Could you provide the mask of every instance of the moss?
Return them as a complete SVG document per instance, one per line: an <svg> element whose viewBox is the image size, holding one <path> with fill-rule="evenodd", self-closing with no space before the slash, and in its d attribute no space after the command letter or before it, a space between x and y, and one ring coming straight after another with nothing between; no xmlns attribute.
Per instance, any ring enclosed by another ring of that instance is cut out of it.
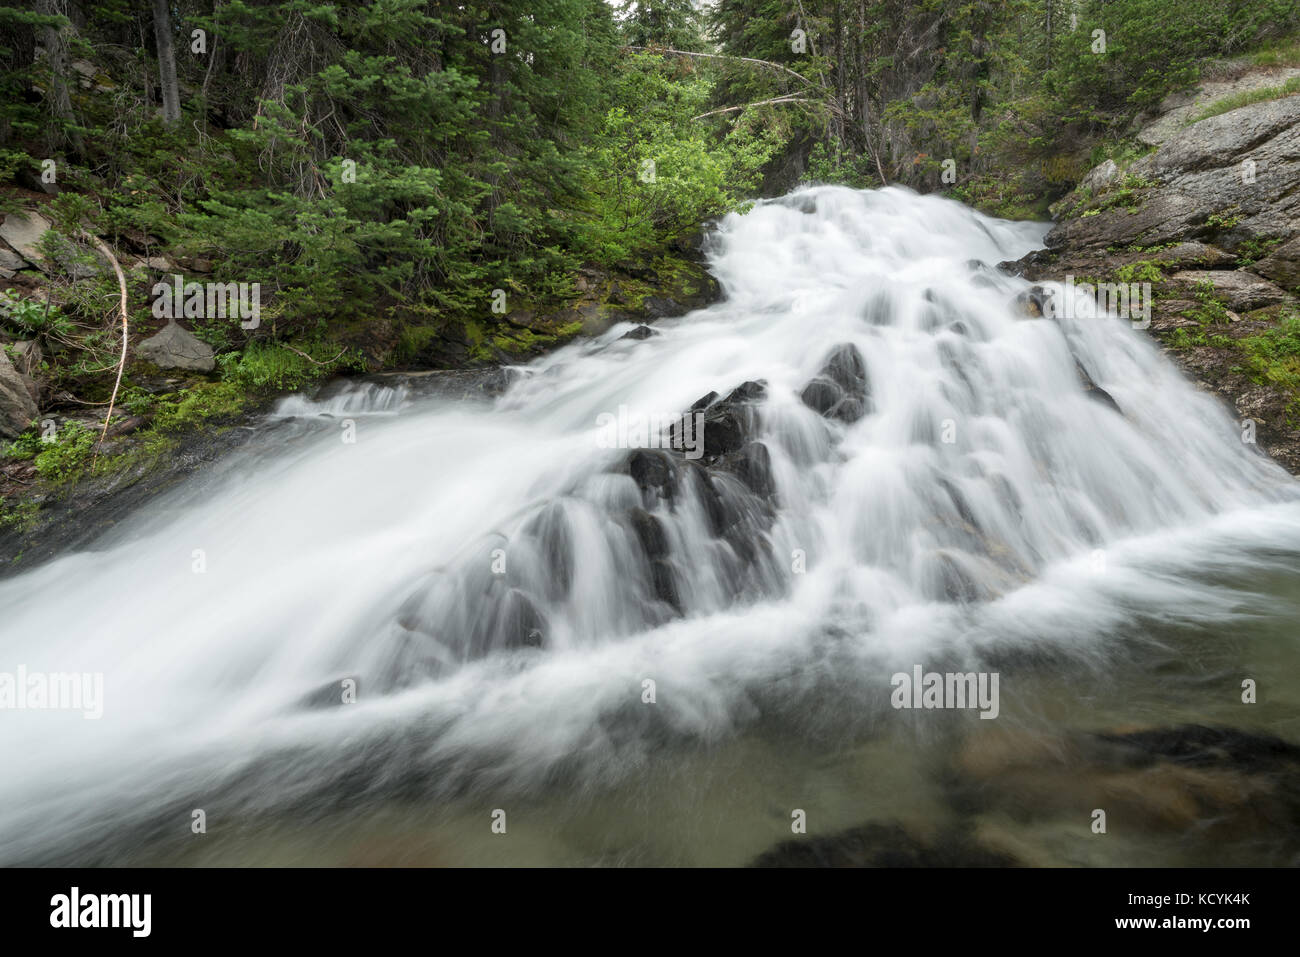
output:
<svg viewBox="0 0 1300 957"><path fill-rule="evenodd" d="M333 372L349 368L360 368L362 363L357 350L338 347L327 343L306 344L300 349L277 343L261 343L253 342L240 352L218 355L223 379L248 391L278 390L297 390Z"/></svg>
<svg viewBox="0 0 1300 957"><path fill-rule="evenodd" d="M243 411L248 400L247 394L235 382L220 382L194 386L164 398L157 405L157 411L151 430L158 433L171 432L204 427L213 421L233 418Z"/></svg>
<svg viewBox="0 0 1300 957"><path fill-rule="evenodd" d="M36 526L40 505L33 501L23 501L10 503L4 497L0 497L0 529L11 530L20 534L26 533Z"/></svg>
<svg viewBox="0 0 1300 957"><path fill-rule="evenodd" d="M52 442L42 442L42 450L33 458L38 475L52 484L59 484L67 481L79 474L92 455L97 436L95 432L75 422L69 422L57 431Z"/></svg>
<svg viewBox="0 0 1300 957"><path fill-rule="evenodd" d="M409 325L402 328L394 352L394 358L400 363L407 363L414 360L428 349L439 337L440 333L438 327L431 325Z"/></svg>

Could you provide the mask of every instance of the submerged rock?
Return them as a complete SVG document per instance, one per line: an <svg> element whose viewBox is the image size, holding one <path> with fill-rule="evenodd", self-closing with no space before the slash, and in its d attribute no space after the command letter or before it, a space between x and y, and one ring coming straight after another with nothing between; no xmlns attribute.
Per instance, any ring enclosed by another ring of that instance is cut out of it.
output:
<svg viewBox="0 0 1300 957"><path fill-rule="evenodd" d="M749 865L755 867L867 867L898 868L959 867L1018 867L1018 862L1008 854L981 846L968 837L956 832L944 834L929 842L918 839L897 823L879 823L873 822L827 836L810 836L785 841L760 855Z"/></svg>
<svg viewBox="0 0 1300 957"><path fill-rule="evenodd" d="M948 798L961 812L1006 815L1022 821L1062 817L1085 835L1095 809L1106 811L1109 829L1153 835L1178 835L1186 851L1200 860L1218 860L1228 841L1254 844L1265 836L1279 863L1288 862L1300 851L1300 746L1272 736L1239 729L1191 725L1056 735L994 730L972 735L948 772Z"/></svg>

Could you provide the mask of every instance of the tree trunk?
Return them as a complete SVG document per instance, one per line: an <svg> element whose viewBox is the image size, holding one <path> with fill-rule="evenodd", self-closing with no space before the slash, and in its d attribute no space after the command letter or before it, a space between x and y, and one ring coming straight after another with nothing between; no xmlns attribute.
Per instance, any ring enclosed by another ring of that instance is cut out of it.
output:
<svg viewBox="0 0 1300 957"><path fill-rule="evenodd" d="M153 0L153 16L161 85L164 123L168 126L175 126L180 121L180 102L176 71L175 51L172 32L168 0Z"/></svg>
<svg viewBox="0 0 1300 957"><path fill-rule="evenodd" d="M59 146L69 142L78 154L84 153L84 149L80 135L69 128L75 125L67 79L69 70L68 45L65 31L72 27L57 28L48 26L41 29L51 75L51 109L56 119L60 121L59 141L50 146ZM67 5L61 0L36 0L36 12L45 15L67 16Z"/></svg>

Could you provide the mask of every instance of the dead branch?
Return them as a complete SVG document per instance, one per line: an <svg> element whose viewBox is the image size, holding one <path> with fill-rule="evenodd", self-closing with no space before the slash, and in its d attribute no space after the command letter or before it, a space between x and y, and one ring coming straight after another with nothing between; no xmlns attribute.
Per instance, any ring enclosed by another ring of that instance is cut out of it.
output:
<svg viewBox="0 0 1300 957"><path fill-rule="evenodd" d="M128 293L125 275L115 255L103 240L83 228L80 233L86 240L94 245L112 264L120 288L120 310L122 321L122 350L115 383L108 405L108 409L101 434L100 442L104 441L122 379L126 362L129 339Z"/></svg>
<svg viewBox="0 0 1300 957"><path fill-rule="evenodd" d="M653 48L638 46L628 46L623 49L639 51L721 60L752 63L764 66L784 72L793 76L810 86L829 91L828 87L810 80L793 70L781 64L756 58L716 54L701 53L664 48Z"/></svg>
<svg viewBox="0 0 1300 957"><path fill-rule="evenodd" d="M347 351L347 346L342 350L332 359L323 362L316 360L309 355L295 348L284 343L281 343L284 347L308 360L318 366L326 366L331 364L343 356Z"/></svg>
<svg viewBox="0 0 1300 957"><path fill-rule="evenodd" d="M712 110L694 117L695 120L710 116L743 110L753 107L765 105L791 103L811 103L828 106L834 111L838 113L838 106L831 102L805 97L798 97L790 95L781 97L753 102L741 105Z"/></svg>

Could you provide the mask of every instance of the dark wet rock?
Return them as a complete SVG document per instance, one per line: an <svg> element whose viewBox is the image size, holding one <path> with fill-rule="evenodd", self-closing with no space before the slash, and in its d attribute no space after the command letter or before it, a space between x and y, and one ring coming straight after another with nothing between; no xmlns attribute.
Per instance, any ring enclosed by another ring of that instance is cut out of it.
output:
<svg viewBox="0 0 1300 957"><path fill-rule="evenodd" d="M671 563L666 559L661 559L651 561L651 575L653 591L656 597L673 608L678 614L682 614L682 607L673 569Z"/></svg>
<svg viewBox="0 0 1300 957"><path fill-rule="evenodd" d="M847 423L857 422L868 411L869 383L863 356L854 345L846 343L836 347L828 356L817 376L808 383L800 393L800 400L823 416Z"/></svg>
<svg viewBox="0 0 1300 957"><path fill-rule="evenodd" d="M711 391L699 399L690 407L690 411L702 411L715 401L718 397L717 391Z"/></svg>
<svg viewBox="0 0 1300 957"><path fill-rule="evenodd" d="M1033 275L1030 271L1050 266L1054 256L1049 250L1041 249L1030 253L1016 261L1001 261L997 267L999 271L1012 276L1033 279L1041 277Z"/></svg>
<svg viewBox="0 0 1300 957"><path fill-rule="evenodd" d="M787 840L760 855L750 865L756 867L867 867L898 868L951 867L1018 867L1017 861L1008 854L981 846L960 833L947 833L929 843L921 841L898 824L874 822L826 836L811 835Z"/></svg>
<svg viewBox="0 0 1300 957"><path fill-rule="evenodd" d="M702 456L705 464L712 465L720 458L739 451L758 425L758 414L754 406L766 396L766 386L763 382L747 381L734 389L722 400L710 399L717 393L711 393L696 401L691 408L691 414L702 414L702 435L684 436L678 423L669 428L670 441L675 449L683 448L683 439L691 438L695 444L702 440ZM697 427L694 420L691 424L692 431Z"/></svg>
<svg viewBox="0 0 1300 957"><path fill-rule="evenodd" d="M1051 313L1051 296L1042 286L1034 286L1018 294L1014 301L1015 308L1021 315L1031 318L1040 318Z"/></svg>
<svg viewBox="0 0 1300 957"><path fill-rule="evenodd" d="M750 430L749 418L743 411L732 408L718 409L707 411L703 426L703 455L710 459L715 459L739 450L743 445Z"/></svg>
<svg viewBox="0 0 1300 957"><path fill-rule="evenodd" d="M688 474L690 474L694 490L707 517L712 535L719 536L726 532L734 516L726 507L713 476L706 468L693 464Z"/></svg>
<svg viewBox="0 0 1300 957"><path fill-rule="evenodd" d="M844 396L842 389L830 380L818 377L810 381L804 388L800 394L800 398L803 403L822 415L829 415L830 411L839 403Z"/></svg>
<svg viewBox="0 0 1300 957"><path fill-rule="evenodd" d="M655 330L645 325L640 325L618 338L621 340L644 340L660 334Z"/></svg>
<svg viewBox="0 0 1300 957"><path fill-rule="evenodd" d="M634 509L629 514L630 524L642 549L649 559L663 558L668 552L668 542L663 523L656 517L643 509Z"/></svg>
<svg viewBox="0 0 1300 957"><path fill-rule="evenodd" d="M576 558L573 547L572 535L563 505L558 502L551 502L524 525L521 534L531 540L548 572L546 576L547 597L551 600L558 600L568 594L574 575Z"/></svg>
<svg viewBox="0 0 1300 957"><path fill-rule="evenodd" d="M642 310L651 319L666 318L682 314L682 308L679 304L670 299L648 295L642 302Z"/></svg>
<svg viewBox="0 0 1300 957"><path fill-rule="evenodd" d="M767 391L765 382L751 380L743 383L729 393L724 402L729 403L759 401L766 397Z"/></svg>
<svg viewBox="0 0 1300 957"><path fill-rule="evenodd" d="M867 379L865 365L861 354L853 344L844 344L837 347L827 359L821 374L833 381L850 394L865 396Z"/></svg>
<svg viewBox="0 0 1300 957"><path fill-rule="evenodd" d="M628 473L643 492L670 496L675 488L677 467L672 457L667 451L646 449L632 451L627 458Z"/></svg>
<svg viewBox="0 0 1300 957"><path fill-rule="evenodd" d="M1075 364L1076 372L1085 391L1089 398L1093 399L1109 407L1119 414L1123 415L1122 409L1109 393L1097 385L1076 358Z"/></svg>
<svg viewBox="0 0 1300 957"><path fill-rule="evenodd" d="M747 444L741 452L733 466L733 471L755 494L765 497L771 496L775 490L775 484L773 479L770 453L763 443L755 441Z"/></svg>
<svg viewBox="0 0 1300 957"><path fill-rule="evenodd" d="M474 650L478 655L498 648L515 649L525 647L543 647L547 620L530 597L519 589L510 589L500 601L488 604L496 612L487 617L487 627L475 637Z"/></svg>

